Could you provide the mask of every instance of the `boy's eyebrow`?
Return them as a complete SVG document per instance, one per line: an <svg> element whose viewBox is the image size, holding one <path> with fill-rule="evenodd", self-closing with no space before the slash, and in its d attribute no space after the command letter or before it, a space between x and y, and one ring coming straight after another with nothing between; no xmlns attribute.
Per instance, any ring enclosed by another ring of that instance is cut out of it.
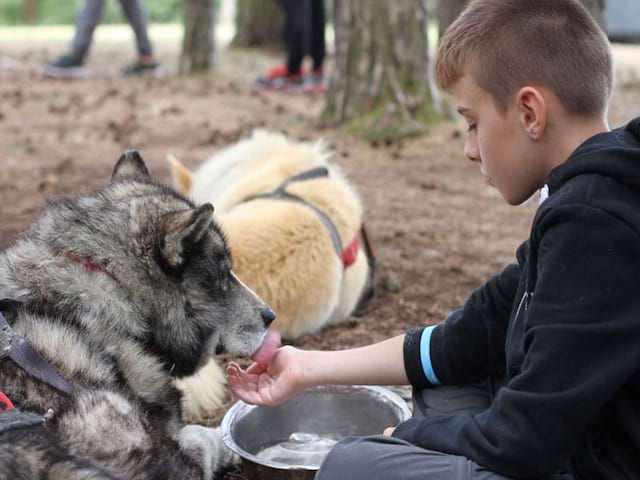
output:
<svg viewBox="0 0 640 480"><path fill-rule="evenodd" d="M466 114L470 112L470 109L465 107L459 106L457 109L457 111L459 114L464 116Z"/></svg>

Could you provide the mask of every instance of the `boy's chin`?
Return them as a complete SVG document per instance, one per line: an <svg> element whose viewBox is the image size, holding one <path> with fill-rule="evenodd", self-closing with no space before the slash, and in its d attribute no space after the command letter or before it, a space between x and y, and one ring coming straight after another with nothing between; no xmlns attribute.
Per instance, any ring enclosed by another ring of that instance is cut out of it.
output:
<svg viewBox="0 0 640 480"><path fill-rule="evenodd" d="M519 192L508 194L503 193L501 190L501 194L506 203L512 206L516 206L520 205L524 203L536 193L534 192Z"/></svg>

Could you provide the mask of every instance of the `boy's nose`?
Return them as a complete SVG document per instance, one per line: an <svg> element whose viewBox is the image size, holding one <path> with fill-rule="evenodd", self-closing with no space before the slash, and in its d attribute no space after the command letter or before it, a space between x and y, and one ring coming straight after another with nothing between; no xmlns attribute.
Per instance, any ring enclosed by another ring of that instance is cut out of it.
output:
<svg viewBox="0 0 640 480"><path fill-rule="evenodd" d="M464 151L464 155L466 159L472 162L480 162L481 160L478 149L468 144L468 141L465 145Z"/></svg>

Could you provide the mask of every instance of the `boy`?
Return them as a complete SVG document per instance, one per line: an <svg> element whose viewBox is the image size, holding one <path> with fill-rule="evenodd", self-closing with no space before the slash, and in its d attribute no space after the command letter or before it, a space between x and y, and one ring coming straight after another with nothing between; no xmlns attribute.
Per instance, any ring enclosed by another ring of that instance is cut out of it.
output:
<svg viewBox="0 0 640 480"><path fill-rule="evenodd" d="M540 206L533 221L530 237L517 251L517 264L510 265L473 293L462 309L451 314L443 324L413 331L373 346L338 352L303 351L287 347L277 350L266 367L255 363L245 373L233 364L227 369L232 390L245 401L266 404L279 403L305 387L322 383L411 383L414 387L415 417L380 436L343 440L331 451L317 475L317 479L492 479L519 478L588 479L640 479L640 242L640 120L635 120L623 129L608 132L606 113L612 86L611 60L607 39L578 0L474 0L443 37L435 68L441 87L452 90L469 125L465 145L465 157L478 164L509 204L519 204L542 188Z"/></svg>

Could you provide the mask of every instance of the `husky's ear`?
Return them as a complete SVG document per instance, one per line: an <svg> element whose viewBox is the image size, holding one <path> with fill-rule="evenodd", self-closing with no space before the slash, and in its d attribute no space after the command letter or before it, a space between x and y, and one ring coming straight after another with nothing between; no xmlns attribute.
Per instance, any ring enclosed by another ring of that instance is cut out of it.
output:
<svg viewBox="0 0 640 480"><path fill-rule="evenodd" d="M209 228L213 221L213 214L214 208L210 203L206 203L196 209L170 213L164 216L161 221L160 253L165 262L172 268L176 268L182 265L182 264L189 255L192 249L203 237Z"/></svg>
<svg viewBox="0 0 640 480"><path fill-rule="evenodd" d="M125 178L130 178L147 181L151 179L149 172L139 152L135 150L130 150L123 153L116 164L112 176L112 182Z"/></svg>
<svg viewBox="0 0 640 480"><path fill-rule="evenodd" d="M192 172L185 167L175 156L169 153L167 156L167 160L169 164L172 181L172 185L181 193L187 195L191 189L193 176Z"/></svg>

